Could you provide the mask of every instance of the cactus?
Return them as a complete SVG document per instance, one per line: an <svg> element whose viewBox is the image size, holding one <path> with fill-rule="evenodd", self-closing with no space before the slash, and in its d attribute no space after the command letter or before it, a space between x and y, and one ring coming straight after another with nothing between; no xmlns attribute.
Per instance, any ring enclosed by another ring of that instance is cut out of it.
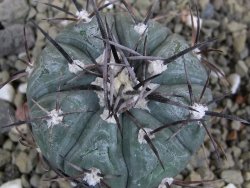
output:
<svg viewBox="0 0 250 188"><path fill-rule="evenodd" d="M217 146L208 132L207 120L211 116L223 117L249 123L239 118L211 111L211 105L213 101L211 91L207 87L210 70L201 63L200 58L195 51L200 47L206 46L210 41L195 44L189 48L188 43L180 36L172 33L167 27L149 19L151 15L152 9L143 21L136 19L132 12L126 13L106 14L100 12L94 1L91 0L94 11L92 15L78 8L77 15L73 18L74 22L59 33L55 40L49 37L47 33L35 24L51 43L43 51L34 64L26 71L29 75L27 97L30 113L30 120L35 140L43 155L54 170L59 174L75 182L86 186L95 187L99 186L108 187L134 188L138 187L149 188L157 187L161 188L170 186L175 180L173 178L184 169L190 158L197 150L203 142L205 133L208 133L216 149ZM126 2L122 1L127 8Z"/></svg>

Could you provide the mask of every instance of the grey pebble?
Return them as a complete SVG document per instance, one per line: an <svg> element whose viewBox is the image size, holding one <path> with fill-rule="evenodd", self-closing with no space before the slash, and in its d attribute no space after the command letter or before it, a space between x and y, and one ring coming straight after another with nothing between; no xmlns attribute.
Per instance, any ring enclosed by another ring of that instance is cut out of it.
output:
<svg viewBox="0 0 250 188"><path fill-rule="evenodd" d="M204 148L200 148L196 153L196 155L192 156L190 162L190 163L194 169L195 168L207 166L207 160L209 156L210 152L208 149L205 148L203 149ZM204 151L205 150L205 153Z"/></svg>
<svg viewBox="0 0 250 188"><path fill-rule="evenodd" d="M214 15L214 11L215 13L214 7L211 3L207 3L201 13L201 17L204 19L211 19Z"/></svg>
<svg viewBox="0 0 250 188"><path fill-rule="evenodd" d="M26 0L3 0L1 1L0 2L0 22L5 26L7 26L14 23L24 23L25 16L28 14L29 7Z"/></svg>
<svg viewBox="0 0 250 188"><path fill-rule="evenodd" d="M247 75L248 73L248 68L244 61L240 60L239 60L236 65L235 68L237 73L242 77Z"/></svg>
<svg viewBox="0 0 250 188"><path fill-rule="evenodd" d="M0 49L0 57L1 57L12 54L17 54L25 51L25 41L23 33L23 25L21 24L14 24L2 30L0 30L0 44L1 42ZM33 32L30 27L26 27L28 49L29 48L33 46L35 41Z"/></svg>
<svg viewBox="0 0 250 188"><path fill-rule="evenodd" d="M244 179L243 181L243 177L241 171L237 170L224 170L223 172L222 170L221 177L221 178L225 180L228 183L238 184L238 185L243 183Z"/></svg>
<svg viewBox="0 0 250 188"><path fill-rule="evenodd" d="M246 24L234 21L231 21L231 22L227 24L227 27L228 31L234 33L232 32L237 32L242 31L246 29L247 29L247 25Z"/></svg>
<svg viewBox="0 0 250 188"><path fill-rule="evenodd" d="M0 128L0 134L6 132L10 130L10 128L6 128L3 126L13 123L15 120L15 111L13 105L12 105L8 102L6 102L2 100L0 100L0 123L1 121Z"/></svg>
<svg viewBox="0 0 250 188"><path fill-rule="evenodd" d="M31 186L29 182L28 176L25 174L24 173L21 177L22 186L25 188L31 188Z"/></svg>
<svg viewBox="0 0 250 188"><path fill-rule="evenodd" d="M230 153L226 153L225 157L227 157L222 161L221 168L223 169L227 169L231 168L235 166L235 163L233 158L231 154Z"/></svg>
<svg viewBox="0 0 250 188"><path fill-rule="evenodd" d="M250 151L244 153L239 157L245 161L246 160L250 160Z"/></svg>
<svg viewBox="0 0 250 188"><path fill-rule="evenodd" d="M4 166L11 161L11 153L8 151L4 150L0 148L0 168Z"/></svg>
<svg viewBox="0 0 250 188"><path fill-rule="evenodd" d="M231 146L233 156L235 157L233 158L237 158L235 159L239 158L242 152L240 148L235 146L233 146L232 148Z"/></svg>
<svg viewBox="0 0 250 188"><path fill-rule="evenodd" d="M203 179L201 177L200 174L196 173L198 172L192 171L191 172L187 178L184 180L189 181L198 181Z"/></svg>
<svg viewBox="0 0 250 188"><path fill-rule="evenodd" d="M244 172L243 176L245 181L250 181L250 171L246 171L248 172Z"/></svg>
<svg viewBox="0 0 250 188"><path fill-rule="evenodd" d="M38 187L40 180L40 176L36 175L38 174L33 174L30 180L30 184L34 187Z"/></svg>
<svg viewBox="0 0 250 188"><path fill-rule="evenodd" d="M4 142L3 147L3 149L11 151L12 150L14 145L13 146L13 142L9 139L8 139Z"/></svg>
<svg viewBox="0 0 250 188"><path fill-rule="evenodd" d="M243 188L250 188L250 181L246 182L243 184Z"/></svg>
<svg viewBox="0 0 250 188"><path fill-rule="evenodd" d="M9 181L20 177L20 173L16 165L12 164L7 164L4 170L4 181Z"/></svg>
<svg viewBox="0 0 250 188"><path fill-rule="evenodd" d="M203 21L203 26L205 27L214 29L219 27L220 26L220 22L216 21L217 20L208 19Z"/></svg>
<svg viewBox="0 0 250 188"><path fill-rule="evenodd" d="M22 151L18 153L15 159L15 163L17 166L20 172L25 173L30 173L33 168L35 164L32 164L32 162L29 157L27 153Z"/></svg>
<svg viewBox="0 0 250 188"><path fill-rule="evenodd" d="M239 32L233 34L233 46L235 51L240 54L244 49L246 46L247 34L246 30L243 30Z"/></svg>
<svg viewBox="0 0 250 188"><path fill-rule="evenodd" d="M224 1L225 0L213 0L213 4L215 9L217 10L221 9L222 5L223 7Z"/></svg>
<svg viewBox="0 0 250 188"><path fill-rule="evenodd" d="M10 76L8 72L7 71L4 71L0 72L0 83L6 82L9 78Z"/></svg>
<svg viewBox="0 0 250 188"><path fill-rule="evenodd" d="M215 178L215 176L213 172L208 168L210 167L202 167L200 168L199 168L196 170L201 177L202 180L210 180Z"/></svg>
<svg viewBox="0 0 250 188"><path fill-rule="evenodd" d="M241 123L238 121L232 121L231 126L232 129L238 131L239 131L241 127Z"/></svg>

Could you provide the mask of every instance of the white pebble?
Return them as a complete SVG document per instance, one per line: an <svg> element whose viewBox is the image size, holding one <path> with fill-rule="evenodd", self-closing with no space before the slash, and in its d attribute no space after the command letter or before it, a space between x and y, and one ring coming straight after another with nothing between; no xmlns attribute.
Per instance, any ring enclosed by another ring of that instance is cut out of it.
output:
<svg viewBox="0 0 250 188"><path fill-rule="evenodd" d="M115 6L113 4L109 4L111 5L107 6L107 9L111 9ZM107 4L111 2L108 0L106 0L104 4Z"/></svg>
<svg viewBox="0 0 250 188"><path fill-rule="evenodd" d="M15 93L15 91L14 87L10 84L6 84L5 86L0 89L0 99L10 102L13 102L14 97Z"/></svg>
<svg viewBox="0 0 250 188"><path fill-rule="evenodd" d="M192 19L191 15L188 15L186 19L186 22L185 22L187 26L192 27ZM197 30L198 26L198 17L194 16L193 17L193 24L195 29ZM202 20L200 17L199 20L200 23L199 24L201 29L203 21Z"/></svg>
<svg viewBox="0 0 250 188"><path fill-rule="evenodd" d="M18 91L23 94L26 94L27 87L27 83L23 83L18 86Z"/></svg>
<svg viewBox="0 0 250 188"><path fill-rule="evenodd" d="M223 187L224 188L237 188L234 184L230 183L228 185Z"/></svg>
<svg viewBox="0 0 250 188"><path fill-rule="evenodd" d="M14 179L16 180L9 181L1 185L0 188L22 188L22 186L21 179Z"/></svg>
<svg viewBox="0 0 250 188"><path fill-rule="evenodd" d="M229 75L228 80L231 85L231 90L232 94L235 94L238 89L240 85L241 79L240 75L236 74L238 73L234 73Z"/></svg>

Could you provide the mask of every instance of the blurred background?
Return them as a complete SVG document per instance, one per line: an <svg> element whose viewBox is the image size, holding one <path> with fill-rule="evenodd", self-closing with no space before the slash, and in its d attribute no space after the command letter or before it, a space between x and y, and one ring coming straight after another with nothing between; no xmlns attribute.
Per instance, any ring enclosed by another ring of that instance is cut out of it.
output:
<svg viewBox="0 0 250 188"><path fill-rule="evenodd" d="M221 51L207 53L207 59L219 68L220 72L225 74L225 78L213 73L210 80L210 86L215 96L231 89L233 93L230 97L224 98L217 104L215 111L233 114L245 119L250 120L250 41L250 0L197 0L192 2L188 0L158 0L154 12L154 19L169 27L174 33L178 33L186 38L191 44L192 38L192 26L190 18L189 6L190 4L196 19L195 2L198 8L201 25L200 41L212 38L218 39L211 47ZM4 128L3 126L19 120L25 120L25 115L27 111L25 94L27 85L26 78L23 77L8 84L0 90L0 188L26 188L33 187L46 188L71 187L69 183L63 180L51 181L45 180L55 176L54 172L48 171L39 156L39 150L25 146L30 143L21 143L26 139L32 142L32 138L26 123L17 128L12 127ZM66 16L63 12L38 2L30 0L0 0L0 84L8 81L18 70L20 74L27 67L26 62L34 62L47 42L43 35L30 24L26 23L26 40L23 33L24 20L32 19L37 23L54 38L57 34L69 22L65 21L47 21L42 19ZM219 118L212 118L211 134L224 151L225 157L221 151L221 159L217 160L216 154L210 140L206 137L204 145L192 159L187 167L177 178L185 180L200 180L223 179L223 181L216 181L209 187L240 188L250 188L250 127L237 122ZM143 16L152 2L148 0L130 0L137 14ZM49 0L41 2L48 2L75 13L76 9L70 0ZM25 41L29 50L30 60L25 51ZM85 0L78 0L79 4L84 4Z"/></svg>

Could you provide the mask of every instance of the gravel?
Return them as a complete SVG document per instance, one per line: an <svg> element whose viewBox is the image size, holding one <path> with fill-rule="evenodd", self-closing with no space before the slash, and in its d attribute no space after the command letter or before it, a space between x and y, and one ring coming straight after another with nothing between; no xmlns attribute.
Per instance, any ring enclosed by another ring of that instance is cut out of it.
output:
<svg viewBox="0 0 250 188"><path fill-rule="evenodd" d="M210 82L212 90L215 95L231 89L233 93L232 97L226 98L219 102L215 110L219 112L224 110L227 113L232 113L249 120L250 114L250 54L249 56L250 34L249 30L250 24L250 0L200 0L198 5L201 15L202 20L201 41L211 38L217 38L218 40L211 48L221 49L222 53L208 53L208 59L217 66L220 70L226 74L227 81L224 79L213 73ZM221 152L222 160L218 160L212 144L208 136L206 137L204 145L192 158L186 169L176 177L185 180L201 180L222 179L225 181L218 181L214 182L212 187L225 188L250 188L250 146L249 141L250 127L235 121L214 118L210 131L215 140L219 143L225 153L226 160L223 157L223 152ZM5 92L0 102L0 188L17 188L21 187L28 188L32 186L41 188L54 187L71 188L70 183L63 180L57 182L49 181L44 181L44 179L55 177L55 173L48 171L37 150L19 144L20 136L19 132L15 128L7 129L1 127L15 121L15 110L20 108L26 100L25 96L26 88L26 77L12 83L8 86L9 90L0 89L0 93ZM54 38L62 28L62 24L58 23L51 23L41 20L50 17L61 17L65 15L56 10L42 4L33 1L19 0L0 0L0 22L2 26L0 30L0 83L8 80L10 76L17 71L26 68L26 65L19 60L19 58L27 60L24 47L23 28L24 19L33 19L46 31ZM168 26L173 31L182 35L191 42L191 28L186 25L179 16L187 5L188 1L178 0L170 0L168 1L162 1L162 8L157 7L159 14L168 16L160 21ZM34 60L37 57L46 43L44 36L38 31L29 25L26 25L28 48ZM51 2L56 5L69 7L69 10L75 12L74 6L69 4L70 1L58 0L52 0ZM149 5L150 0L138 0L134 6L142 8L142 13L146 13L145 7ZM24 135L28 135L28 126L24 124L18 127ZM230 82L231 86L226 82Z"/></svg>

